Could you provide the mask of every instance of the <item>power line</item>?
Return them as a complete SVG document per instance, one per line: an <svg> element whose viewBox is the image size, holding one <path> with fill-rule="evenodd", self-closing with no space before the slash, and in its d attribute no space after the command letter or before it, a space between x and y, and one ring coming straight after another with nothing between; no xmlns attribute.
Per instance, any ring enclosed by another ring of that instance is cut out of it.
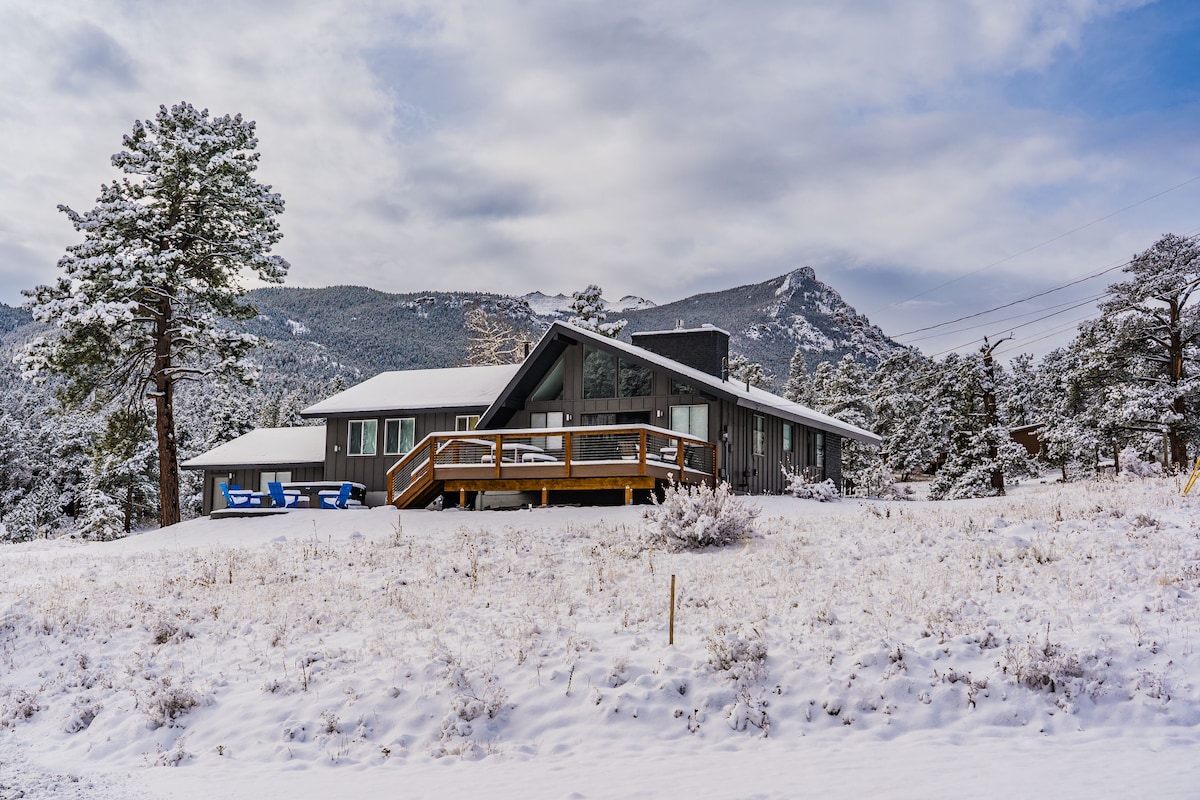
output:
<svg viewBox="0 0 1200 800"><path fill-rule="evenodd" d="M982 316L1036 299L1096 278L1128 265L1130 261L1126 261L1110 266L1097 272L1069 282L1017 300L944 322L893 335L893 338L898 338L935 329Z"/></svg>
<svg viewBox="0 0 1200 800"><path fill-rule="evenodd" d="M987 324L996 324L1017 319L1074 304L1081 301L1075 300L1070 300L1062 303L996 320L993 320ZM940 333L930 334L909 340L912 343L970 331L983 326L981 325L973 325ZM1105 296L1106 292L1102 292L1087 298L1082 302L1092 302Z"/></svg>
<svg viewBox="0 0 1200 800"><path fill-rule="evenodd" d="M885 307L885 311L948 286L1055 242L1107 220L1143 204L1200 180L1200 174L1181 183L1159 192L1087 223L1018 252L1000 259L971 272L940 284L906 299L897 302Z"/></svg>

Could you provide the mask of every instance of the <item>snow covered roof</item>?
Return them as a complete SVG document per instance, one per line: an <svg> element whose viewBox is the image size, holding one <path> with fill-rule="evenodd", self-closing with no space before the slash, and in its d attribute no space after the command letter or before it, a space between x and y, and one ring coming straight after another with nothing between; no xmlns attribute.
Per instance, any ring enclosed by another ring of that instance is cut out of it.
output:
<svg viewBox="0 0 1200 800"><path fill-rule="evenodd" d="M484 366L395 371L385 372L300 411L303 417L324 417L359 413L451 408L486 408L494 401L518 370L519 365Z"/></svg>
<svg viewBox="0 0 1200 800"><path fill-rule="evenodd" d="M670 371L686 381L733 400L737 405L763 412L862 442L876 444L882 441L878 435L763 390L737 381L725 380L637 346L600 335L592 331L556 320L525 364L532 365L545 344L559 334L565 334L577 340L587 340L645 363ZM485 426L498 411L508 393L517 381L514 374L514 380L481 419L481 426Z"/></svg>
<svg viewBox="0 0 1200 800"><path fill-rule="evenodd" d="M188 469L212 469L256 465L323 464L326 435L325 425L317 426L277 428L259 428L182 463L181 467Z"/></svg>

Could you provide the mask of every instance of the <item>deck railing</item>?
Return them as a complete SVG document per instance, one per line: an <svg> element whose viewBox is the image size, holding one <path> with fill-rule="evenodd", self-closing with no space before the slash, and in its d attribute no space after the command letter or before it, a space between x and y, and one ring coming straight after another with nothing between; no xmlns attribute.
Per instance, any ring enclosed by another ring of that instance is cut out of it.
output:
<svg viewBox="0 0 1200 800"><path fill-rule="evenodd" d="M599 475L669 477L682 483L713 483L717 470L716 446L700 438L647 425L635 425L434 433L427 436L387 472L388 503L433 481L457 478L477 481L498 480L589 478Z"/></svg>

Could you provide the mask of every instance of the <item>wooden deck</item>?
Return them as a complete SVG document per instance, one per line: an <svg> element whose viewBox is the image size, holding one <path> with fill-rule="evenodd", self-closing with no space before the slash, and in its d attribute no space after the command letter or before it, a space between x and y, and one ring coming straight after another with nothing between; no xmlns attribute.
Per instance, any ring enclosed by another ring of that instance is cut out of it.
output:
<svg viewBox="0 0 1200 800"><path fill-rule="evenodd" d="M423 507L445 492L516 491L541 492L544 500L552 491L645 490L672 479L678 483L715 485L717 447L704 440L647 425L434 433L426 437L387 472L388 502L400 508Z"/></svg>

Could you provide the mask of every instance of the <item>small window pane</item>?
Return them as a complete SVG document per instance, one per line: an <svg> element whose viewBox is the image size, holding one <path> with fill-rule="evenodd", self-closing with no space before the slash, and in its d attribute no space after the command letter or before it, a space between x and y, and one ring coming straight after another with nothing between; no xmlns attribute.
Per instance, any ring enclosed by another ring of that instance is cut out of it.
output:
<svg viewBox="0 0 1200 800"><path fill-rule="evenodd" d="M584 353L583 365L582 394L585 399L604 398L611 398L616 396L616 359L611 353L586 347Z"/></svg>
<svg viewBox="0 0 1200 800"><path fill-rule="evenodd" d="M765 455L765 417L755 414L753 422L754 426L753 437L753 451L755 455Z"/></svg>
<svg viewBox="0 0 1200 800"><path fill-rule="evenodd" d="M696 394L697 392L693 385L672 378L670 385L670 394L675 395L679 395Z"/></svg>
<svg viewBox="0 0 1200 800"><path fill-rule="evenodd" d="M791 423L784 422L783 425L783 450L790 453L793 449L793 427Z"/></svg>
<svg viewBox="0 0 1200 800"><path fill-rule="evenodd" d="M400 455L409 452L415 444L415 418L408 418L390 419L385 421L385 455Z"/></svg>
<svg viewBox="0 0 1200 800"><path fill-rule="evenodd" d="M563 396L564 359L560 357L552 368L542 380L530 396L530 400L537 401L561 400Z"/></svg>
<svg viewBox="0 0 1200 800"><path fill-rule="evenodd" d="M354 420L349 423L348 455L357 455L372 456L376 454L377 427L377 420Z"/></svg>
<svg viewBox="0 0 1200 800"><path fill-rule="evenodd" d="M651 392L652 370L646 366L626 361L621 359L619 363L620 387L620 397L638 397L649 396Z"/></svg>

